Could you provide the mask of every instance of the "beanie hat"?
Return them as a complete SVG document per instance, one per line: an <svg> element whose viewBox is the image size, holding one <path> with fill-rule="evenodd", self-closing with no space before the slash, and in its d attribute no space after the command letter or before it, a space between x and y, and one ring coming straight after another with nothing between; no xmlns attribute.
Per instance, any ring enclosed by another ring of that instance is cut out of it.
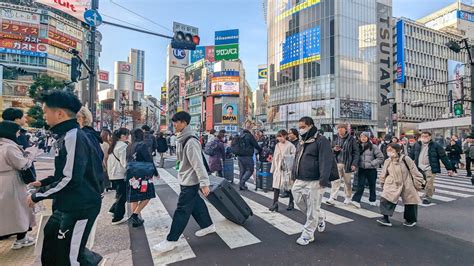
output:
<svg viewBox="0 0 474 266"><path fill-rule="evenodd" d="M17 142L17 138L16 133L20 130L20 126L17 124L11 121L2 121L4 122L0 122L0 138L4 138L9 139L15 142Z"/></svg>
<svg viewBox="0 0 474 266"><path fill-rule="evenodd" d="M338 123L337 129L341 128L345 128L347 130L348 129L348 125L344 123L340 123L339 125Z"/></svg>
<svg viewBox="0 0 474 266"><path fill-rule="evenodd" d="M363 135L370 139L371 135L371 133L366 131L367 132L363 132L359 135L362 136Z"/></svg>

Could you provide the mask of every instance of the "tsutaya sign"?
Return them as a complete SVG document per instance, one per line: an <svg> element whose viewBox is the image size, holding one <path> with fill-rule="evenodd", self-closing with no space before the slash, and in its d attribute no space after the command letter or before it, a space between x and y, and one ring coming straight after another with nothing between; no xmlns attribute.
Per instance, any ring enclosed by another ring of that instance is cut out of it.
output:
<svg viewBox="0 0 474 266"><path fill-rule="evenodd" d="M379 84L378 91L380 105L378 109L378 114L379 128L384 128L383 124L391 113L389 109L388 94L393 92L393 74L394 64L392 48L392 26L391 20L392 14L391 1L378 0L377 7L377 59L379 68L378 75Z"/></svg>

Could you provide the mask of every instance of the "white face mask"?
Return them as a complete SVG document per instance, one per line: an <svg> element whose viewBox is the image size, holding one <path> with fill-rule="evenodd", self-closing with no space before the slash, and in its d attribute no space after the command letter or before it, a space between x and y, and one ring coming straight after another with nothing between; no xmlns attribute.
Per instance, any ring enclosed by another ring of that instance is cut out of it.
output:
<svg viewBox="0 0 474 266"><path fill-rule="evenodd" d="M387 153L387 154L389 158L393 158L397 157L397 154L395 152L391 151L390 151L388 152Z"/></svg>
<svg viewBox="0 0 474 266"><path fill-rule="evenodd" d="M300 135L303 135L307 133L310 129L310 127L308 127L304 129L300 129L299 131Z"/></svg>

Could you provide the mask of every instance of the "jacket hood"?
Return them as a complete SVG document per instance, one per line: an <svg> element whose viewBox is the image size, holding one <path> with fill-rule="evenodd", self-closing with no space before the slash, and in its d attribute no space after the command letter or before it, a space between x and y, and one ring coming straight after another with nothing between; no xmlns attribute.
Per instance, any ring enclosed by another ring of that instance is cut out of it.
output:
<svg viewBox="0 0 474 266"><path fill-rule="evenodd" d="M188 126L184 128L183 131L178 134L177 135L177 141L181 143L187 138L191 136L195 136L195 134L193 130Z"/></svg>

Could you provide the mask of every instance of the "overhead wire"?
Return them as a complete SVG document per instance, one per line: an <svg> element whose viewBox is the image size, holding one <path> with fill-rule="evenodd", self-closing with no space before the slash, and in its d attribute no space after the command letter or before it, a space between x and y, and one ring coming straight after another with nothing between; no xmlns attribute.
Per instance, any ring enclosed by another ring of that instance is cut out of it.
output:
<svg viewBox="0 0 474 266"><path fill-rule="evenodd" d="M111 3L135 15L152 23L157 26L161 27L161 28L166 30L170 32L173 32L173 30L154 21L132 10L115 2L112 0L110 0Z"/></svg>
<svg viewBox="0 0 474 266"><path fill-rule="evenodd" d="M120 19L107 15L103 13L102 12L102 16L106 17L119 21L123 23L125 23L138 28L149 31L148 29L138 25L128 22L124 20Z"/></svg>

